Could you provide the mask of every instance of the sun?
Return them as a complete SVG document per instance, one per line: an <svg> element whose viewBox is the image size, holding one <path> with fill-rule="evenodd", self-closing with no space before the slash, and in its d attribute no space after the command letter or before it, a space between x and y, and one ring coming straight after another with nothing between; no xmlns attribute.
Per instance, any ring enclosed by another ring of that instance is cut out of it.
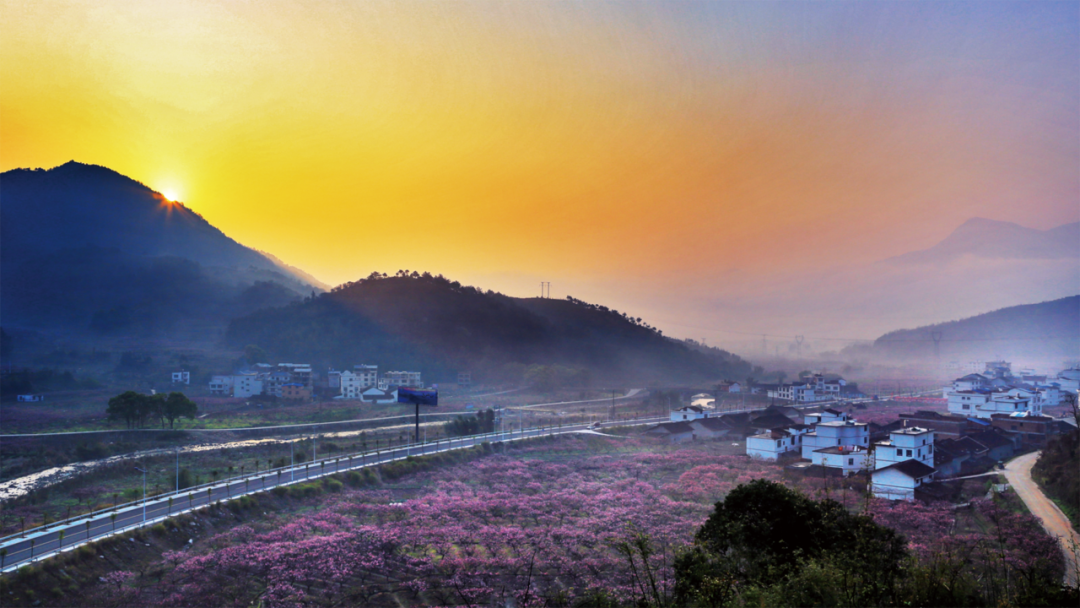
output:
<svg viewBox="0 0 1080 608"><path fill-rule="evenodd" d="M168 189L163 191L161 193L165 199L171 202L177 202L179 199L179 193L175 190Z"/></svg>

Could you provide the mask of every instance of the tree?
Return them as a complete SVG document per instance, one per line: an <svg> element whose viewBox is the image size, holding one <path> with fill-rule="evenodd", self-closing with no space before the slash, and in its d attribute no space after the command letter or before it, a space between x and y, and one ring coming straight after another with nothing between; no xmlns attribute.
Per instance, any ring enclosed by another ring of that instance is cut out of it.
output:
<svg viewBox="0 0 1080 608"><path fill-rule="evenodd" d="M138 418L142 399L146 396L134 391L127 391L110 399L108 403L107 413L109 420L123 420L128 428L133 428Z"/></svg>
<svg viewBox="0 0 1080 608"><path fill-rule="evenodd" d="M175 421L180 418L194 419L198 412L197 404L180 392L171 392L165 399L162 411L163 415L163 420L168 420L170 428L175 428Z"/></svg>
<svg viewBox="0 0 1080 608"><path fill-rule="evenodd" d="M684 603L722 603L731 589L716 586L716 581L771 587L789 581L798 581L811 562L818 571L841 573L845 582L846 602L856 605L878 605L886 603L895 589L895 578L906 555L906 540L891 529L877 524L868 516L851 514L838 502L831 500L816 501L775 482L760 479L739 486L730 492L724 501L716 503L714 512L696 534L693 549L676 562L676 595ZM825 599L802 593L797 604L821 604ZM713 598L702 598L700 589L713 589Z"/></svg>

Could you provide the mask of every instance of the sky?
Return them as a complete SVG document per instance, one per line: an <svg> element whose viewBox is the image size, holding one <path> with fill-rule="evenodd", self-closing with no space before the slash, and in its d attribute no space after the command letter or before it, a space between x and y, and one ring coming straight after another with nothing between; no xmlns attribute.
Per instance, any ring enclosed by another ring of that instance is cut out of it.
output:
<svg viewBox="0 0 1080 608"><path fill-rule="evenodd" d="M332 285L368 275L371 271L422 270L521 296L539 293L538 280L551 281L553 297L571 295L694 325L738 322L713 315L714 287L747 276L786 276L886 258L933 245L970 217L985 217L1045 229L1080 220L1080 2L555 3L533 2L20 2L1 0L0 7L0 169L55 166L70 160L106 166L177 198L242 244L264 250Z"/></svg>

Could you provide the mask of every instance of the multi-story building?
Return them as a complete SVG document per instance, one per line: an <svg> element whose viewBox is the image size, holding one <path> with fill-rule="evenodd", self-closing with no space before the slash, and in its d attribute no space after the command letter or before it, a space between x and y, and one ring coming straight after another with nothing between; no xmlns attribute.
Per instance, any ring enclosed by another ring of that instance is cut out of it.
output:
<svg viewBox="0 0 1080 608"><path fill-rule="evenodd" d="M358 381L365 386L377 386L378 382L378 365L358 364L353 366L353 373L358 377Z"/></svg>
<svg viewBox="0 0 1080 608"><path fill-rule="evenodd" d="M934 467L934 432L929 429L918 427L909 427L891 431L889 441L875 443L874 451L875 461L874 469L880 469L907 460L915 460L930 467Z"/></svg>
<svg viewBox="0 0 1080 608"><path fill-rule="evenodd" d="M373 371L370 372L364 371L360 373L345 371L340 373L340 393L343 398L350 399L362 399L364 390L377 386L377 372Z"/></svg>
<svg viewBox="0 0 1080 608"><path fill-rule="evenodd" d="M843 447L850 450L856 448L869 449L869 429L867 424L849 420L818 423L812 431L802 436L802 458L813 461L813 455L816 450L838 447Z"/></svg>
<svg viewBox="0 0 1080 608"><path fill-rule="evenodd" d="M281 391L281 398L287 400L309 400L311 397L311 389L300 383L286 383L280 387Z"/></svg>
<svg viewBox="0 0 1080 608"><path fill-rule="evenodd" d="M210 394L216 395L227 396L232 394L233 382L233 375L212 375L209 385Z"/></svg>
<svg viewBox="0 0 1080 608"><path fill-rule="evenodd" d="M1004 431L1008 434L1019 437L1023 445L1041 448L1061 432L1061 423L1052 417L1023 413L1021 414L994 414L991 418L992 427Z"/></svg>
<svg viewBox="0 0 1080 608"><path fill-rule="evenodd" d="M421 378L421 372L403 371L387 371L378 381L378 388L385 390L393 386L423 388L423 384Z"/></svg>
<svg viewBox="0 0 1080 608"><path fill-rule="evenodd" d="M775 398L801 402L829 401L839 398L842 388L847 382L841 378L831 379L826 380L822 374L814 374L801 383L785 384L780 385L773 389L768 391L768 396Z"/></svg>
<svg viewBox="0 0 1080 608"><path fill-rule="evenodd" d="M289 373L289 382L300 383L309 389L313 387L314 375L310 364L278 363L277 370Z"/></svg>
<svg viewBox="0 0 1080 608"><path fill-rule="evenodd" d="M171 380L173 384L181 384L190 385L190 372L186 371L181 371L177 372L171 372Z"/></svg>
<svg viewBox="0 0 1080 608"><path fill-rule="evenodd" d="M257 374L241 374L233 376L232 383L232 396L239 398L246 398L263 393L263 381L259 378Z"/></svg>

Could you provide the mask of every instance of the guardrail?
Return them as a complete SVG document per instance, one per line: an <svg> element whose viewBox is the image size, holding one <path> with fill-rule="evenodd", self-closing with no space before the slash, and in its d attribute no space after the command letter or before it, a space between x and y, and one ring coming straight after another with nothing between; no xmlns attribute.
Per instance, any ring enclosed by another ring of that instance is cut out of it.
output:
<svg viewBox="0 0 1080 608"><path fill-rule="evenodd" d="M88 542L102 539L137 528L155 524L175 516L212 504L214 492L224 490L227 496L216 500L228 500L351 470L393 462L415 456L421 456L471 447L494 441L510 441L577 432L593 428L589 423L563 426L543 426L405 444L397 447L328 457L299 465L281 467L247 475L233 476L227 479L146 497L142 500L116 505L0 538L0 548L8 555L7 548L29 542L30 555L0 567L0 572L7 572L64 551L72 550ZM167 514L115 527L115 519L122 513L129 516L141 510L159 510L163 504L170 504ZM610 427L643 425L666 421L665 418L641 418L603 423ZM114 526L107 531L93 534L90 525L96 521L102 525L106 514ZM56 542L58 547L35 554L35 540L44 537L44 545ZM189 507L173 510L172 501L178 498L188 498ZM72 543L61 547L58 532L75 532L67 537ZM251 491L248 483L253 479L260 479L260 487ZM245 482L245 490L232 494L232 486ZM195 496L206 497L206 503L193 506ZM266 478L274 478L273 484L267 487ZM333 463L331 470L327 471L327 463ZM296 478L299 471L301 479Z"/></svg>

